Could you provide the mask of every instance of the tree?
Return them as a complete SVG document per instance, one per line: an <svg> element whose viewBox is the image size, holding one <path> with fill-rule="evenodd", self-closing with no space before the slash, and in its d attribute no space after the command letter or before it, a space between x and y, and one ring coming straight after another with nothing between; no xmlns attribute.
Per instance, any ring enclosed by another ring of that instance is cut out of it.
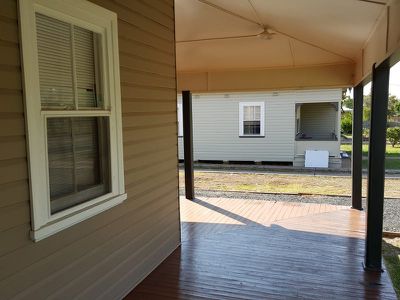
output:
<svg viewBox="0 0 400 300"><path fill-rule="evenodd" d="M342 114L341 128L343 133L351 133L350 125L352 125L351 114L350 118L344 110L344 107L348 108L353 109L353 99L347 94L345 89L342 94L341 108ZM400 116L400 99L394 95L390 95L388 99L388 121L395 117ZM370 121L371 115L371 94L367 95L364 95L363 104L363 121L366 122Z"/></svg>
<svg viewBox="0 0 400 300"><path fill-rule="evenodd" d="M400 99L398 98L394 95L390 95L388 99L388 117L389 121L392 118L400 115ZM363 97L365 98L364 99L363 120L366 121L370 120L371 112L371 95L367 95Z"/></svg>
<svg viewBox="0 0 400 300"><path fill-rule="evenodd" d="M344 108L353 109L353 100L349 95L349 91L350 93L351 89L342 89L342 93L341 108L342 113L346 112L345 111Z"/></svg>
<svg viewBox="0 0 400 300"><path fill-rule="evenodd" d="M347 112L342 114L341 123L341 129L342 133L347 134L351 134L352 132L352 116L351 114Z"/></svg>
<svg viewBox="0 0 400 300"><path fill-rule="evenodd" d="M369 121L371 116L371 95L365 95L363 101L364 99L363 108L363 121Z"/></svg>
<svg viewBox="0 0 400 300"><path fill-rule="evenodd" d="M396 104L395 102L394 109L395 111L398 116L400 115L400 100L398 100Z"/></svg>
<svg viewBox="0 0 400 300"><path fill-rule="evenodd" d="M400 127L392 127L387 129L387 138L393 147L400 142Z"/></svg>
<svg viewBox="0 0 400 300"><path fill-rule="evenodd" d="M351 109L353 109L353 99L348 96L344 96L346 97L342 98L341 104L342 112L344 112L344 107Z"/></svg>
<svg viewBox="0 0 400 300"><path fill-rule="evenodd" d="M400 115L400 99L399 99L394 95L390 95L388 101L388 117L391 118Z"/></svg>

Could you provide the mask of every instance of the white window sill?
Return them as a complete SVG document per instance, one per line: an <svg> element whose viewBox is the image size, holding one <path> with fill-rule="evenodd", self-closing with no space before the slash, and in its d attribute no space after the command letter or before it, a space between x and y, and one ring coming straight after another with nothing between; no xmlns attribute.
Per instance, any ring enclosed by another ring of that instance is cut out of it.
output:
<svg viewBox="0 0 400 300"><path fill-rule="evenodd" d="M121 203L128 198L126 193L114 197L103 202L61 219L53 221L36 230L31 230L31 237L33 241L37 242L61 231L76 224L96 215L113 207Z"/></svg>
<svg viewBox="0 0 400 300"><path fill-rule="evenodd" d="M265 138L265 135L239 135L240 138Z"/></svg>

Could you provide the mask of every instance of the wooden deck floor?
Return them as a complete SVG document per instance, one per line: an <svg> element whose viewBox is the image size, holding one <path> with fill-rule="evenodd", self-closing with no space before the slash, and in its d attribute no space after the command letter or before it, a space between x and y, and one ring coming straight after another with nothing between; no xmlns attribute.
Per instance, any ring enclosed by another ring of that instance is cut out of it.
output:
<svg viewBox="0 0 400 300"><path fill-rule="evenodd" d="M127 299L297 299L397 299L386 271L382 274L364 272L362 265L364 250L364 213L352 210L347 207L321 204L274 202L259 200L212 198L200 198L192 202L181 198L182 245L177 249L133 291L128 295Z"/></svg>

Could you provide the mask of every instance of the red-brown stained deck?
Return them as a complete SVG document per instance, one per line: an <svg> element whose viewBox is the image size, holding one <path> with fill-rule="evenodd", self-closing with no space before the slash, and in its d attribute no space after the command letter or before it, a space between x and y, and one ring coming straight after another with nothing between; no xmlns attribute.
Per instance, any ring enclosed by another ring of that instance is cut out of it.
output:
<svg viewBox="0 0 400 300"><path fill-rule="evenodd" d="M259 200L211 198L200 198L192 202L181 198L182 245L177 249L133 291L128 295L127 299L292 299L397 299L387 273L365 273L362 267L364 251L364 213L341 206L318 204L275 202Z"/></svg>

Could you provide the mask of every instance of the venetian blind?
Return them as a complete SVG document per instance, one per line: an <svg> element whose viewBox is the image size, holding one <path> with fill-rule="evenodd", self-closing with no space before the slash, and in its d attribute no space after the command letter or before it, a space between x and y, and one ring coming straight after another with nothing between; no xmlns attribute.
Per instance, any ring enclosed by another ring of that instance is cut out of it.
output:
<svg viewBox="0 0 400 300"><path fill-rule="evenodd" d="M60 118L48 118L47 123L48 158L49 168L49 180L51 207L52 214L53 213L99 196L108 191L108 177L109 167L107 162L109 159L107 147L108 142L107 129L107 118L101 117L62 117Z"/></svg>
<svg viewBox="0 0 400 300"><path fill-rule="evenodd" d="M98 106L96 91L96 54L96 42L95 33L77 26L37 13L36 18L38 50L39 72L40 88L42 108L65 109L71 110L77 107L82 108L93 108Z"/></svg>
<svg viewBox="0 0 400 300"><path fill-rule="evenodd" d="M73 71L72 61L71 32L70 24L66 23L44 15L37 13L36 18L38 53L39 70L40 90L42 107L53 107L65 109L74 109Z"/></svg>
<svg viewBox="0 0 400 300"><path fill-rule="evenodd" d="M97 107L96 94L95 65L95 37L93 32L76 26L74 26L74 52L77 82L77 94L79 107L89 108L89 107Z"/></svg>
<svg viewBox="0 0 400 300"><path fill-rule="evenodd" d="M100 161L99 154L97 119L96 117L76 117L72 118L49 118L47 122L49 173L50 180L51 198L55 199L72 193L81 191L87 188L100 183L99 168Z"/></svg>

